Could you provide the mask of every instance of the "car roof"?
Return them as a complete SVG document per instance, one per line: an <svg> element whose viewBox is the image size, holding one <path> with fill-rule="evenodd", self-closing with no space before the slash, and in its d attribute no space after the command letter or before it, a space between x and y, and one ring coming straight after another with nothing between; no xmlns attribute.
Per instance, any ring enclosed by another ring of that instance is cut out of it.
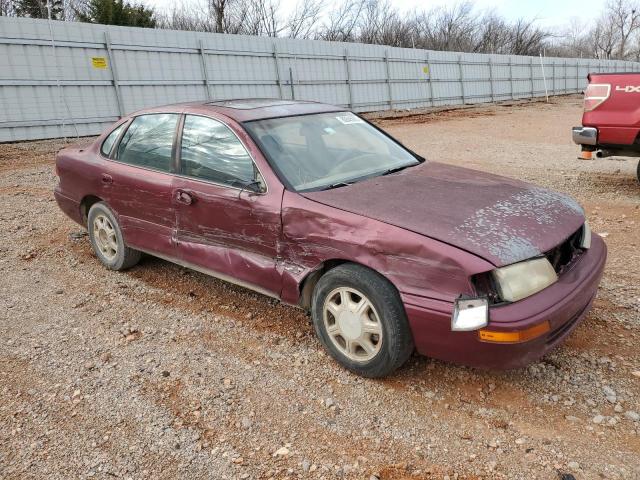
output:
<svg viewBox="0 0 640 480"><path fill-rule="evenodd" d="M340 111L345 111L345 108L332 105L308 101L289 100L258 98L238 99L182 103L146 109L138 111L133 115L140 115L146 113L180 112L207 115L213 113L219 113L239 122L243 122L263 119Z"/></svg>

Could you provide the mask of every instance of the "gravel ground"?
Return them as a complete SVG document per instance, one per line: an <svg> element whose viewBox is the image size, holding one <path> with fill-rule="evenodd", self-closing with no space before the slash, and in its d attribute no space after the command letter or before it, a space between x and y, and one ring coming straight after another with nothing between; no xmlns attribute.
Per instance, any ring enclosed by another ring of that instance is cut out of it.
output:
<svg viewBox="0 0 640 480"><path fill-rule="evenodd" d="M0 477L8 479L41 478L210 478L214 479L323 478L386 479L567 478L640 478L640 188L635 179L635 160L579 161L568 130L580 120L580 99L571 96L548 104L511 104L376 120L425 157L527 180L574 195L585 207L593 230L606 237L610 255L600 294L591 313L563 347L526 369L508 372L478 371L416 356L396 375L386 380L364 380L342 370L324 354L304 313L265 297L148 256L126 274L107 271L95 259L84 231L61 214L53 199L53 158L62 141L48 141L0 145L0 384Z"/></svg>

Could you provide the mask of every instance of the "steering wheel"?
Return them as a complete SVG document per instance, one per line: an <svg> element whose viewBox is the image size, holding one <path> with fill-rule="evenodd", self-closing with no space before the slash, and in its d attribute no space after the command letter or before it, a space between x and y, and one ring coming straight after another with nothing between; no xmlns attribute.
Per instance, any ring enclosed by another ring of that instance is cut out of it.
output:
<svg viewBox="0 0 640 480"><path fill-rule="evenodd" d="M334 174L339 172L343 172L347 171L352 164L357 164L354 166L362 166L362 160L371 157L377 157L377 154L373 153L367 153L365 152L349 158L346 160L342 161L338 159L337 165L331 169L328 173L329 175Z"/></svg>

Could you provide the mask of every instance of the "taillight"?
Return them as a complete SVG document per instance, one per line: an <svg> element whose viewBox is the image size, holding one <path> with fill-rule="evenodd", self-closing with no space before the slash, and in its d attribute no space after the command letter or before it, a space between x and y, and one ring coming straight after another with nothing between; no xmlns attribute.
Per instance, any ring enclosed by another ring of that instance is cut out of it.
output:
<svg viewBox="0 0 640 480"><path fill-rule="evenodd" d="M606 100L607 100L610 94L611 86L610 84L589 84L586 89L584 93L584 111L591 111L596 108Z"/></svg>

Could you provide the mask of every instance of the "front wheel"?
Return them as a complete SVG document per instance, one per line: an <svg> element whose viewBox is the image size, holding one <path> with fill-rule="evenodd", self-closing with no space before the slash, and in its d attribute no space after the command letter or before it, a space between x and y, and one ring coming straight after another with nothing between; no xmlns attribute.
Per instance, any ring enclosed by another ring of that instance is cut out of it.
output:
<svg viewBox="0 0 640 480"><path fill-rule="evenodd" d="M331 270L321 277L314 290L312 302L312 317L316 333L323 344L333 358L344 367L360 375L373 378L386 376L398 368L406 361L413 351L413 341L402 302L397 291L384 277L365 267L355 264L344 264Z"/></svg>

